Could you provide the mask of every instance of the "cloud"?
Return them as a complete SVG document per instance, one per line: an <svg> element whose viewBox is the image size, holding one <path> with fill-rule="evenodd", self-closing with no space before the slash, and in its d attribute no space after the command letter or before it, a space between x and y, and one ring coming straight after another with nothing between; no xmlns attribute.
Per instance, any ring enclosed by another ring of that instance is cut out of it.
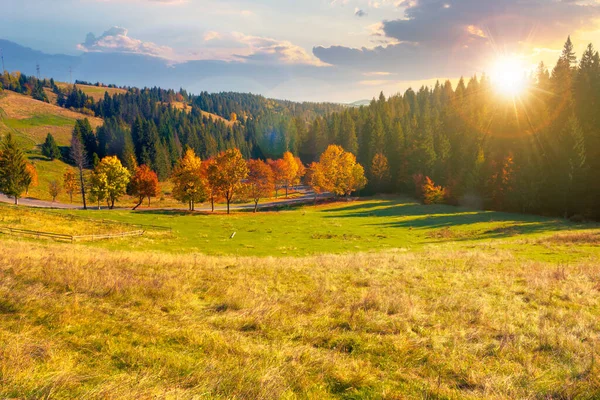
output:
<svg viewBox="0 0 600 400"><path fill-rule="evenodd" d="M288 41L256 36L247 35L235 32L232 36L240 43L246 45L246 54L235 54L241 59L249 62L266 63L301 64L312 65L323 65L325 64L301 47L294 44Z"/></svg>
<svg viewBox="0 0 600 400"><path fill-rule="evenodd" d="M357 8L355 10L355 16L361 18L359 17L364 17L368 15L364 10Z"/></svg>
<svg viewBox="0 0 600 400"><path fill-rule="evenodd" d="M172 48L165 46L160 46L152 42L144 42L140 40L129 37L127 29L115 26L104 32L101 36L97 37L92 33L88 33L85 41L77 46L78 49L87 52L99 52L130 53L166 58L173 58L174 52Z"/></svg>
<svg viewBox="0 0 600 400"><path fill-rule="evenodd" d="M453 77L481 72L487 69L490 60L499 53L519 53L526 56L540 52L540 48L550 49L559 48L568 35L580 31L594 28L600 15L600 1L553 0L403 0L394 3L404 11L402 18L382 21L369 27L373 47L352 48L344 46L314 47L313 54L322 61L331 65L365 72L374 71L394 71L403 79L427 79L433 77Z"/></svg>

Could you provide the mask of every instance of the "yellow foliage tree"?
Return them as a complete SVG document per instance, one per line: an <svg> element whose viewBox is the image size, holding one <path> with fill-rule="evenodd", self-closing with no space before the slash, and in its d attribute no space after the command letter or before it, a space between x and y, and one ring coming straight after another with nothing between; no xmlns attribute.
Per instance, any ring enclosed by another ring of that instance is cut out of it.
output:
<svg viewBox="0 0 600 400"><path fill-rule="evenodd" d="M207 197L207 190L206 183L203 177L202 163L200 158L196 156L192 149L188 149L173 171L172 179L174 184L173 191L173 196L178 200L189 205L189 211L195 211L195 203L205 201Z"/></svg>
<svg viewBox="0 0 600 400"><path fill-rule="evenodd" d="M372 161L371 170L371 175L374 181L377 190L381 190L390 180L390 170L388 160L386 156L378 152L374 157Z"/></svg>
<svg viewBox="0 0 600 400"><path fill-rule="evenodd" d="M286 166L285 171L284 177L286 194L286 199L288 196L288 191L289 187L293 185L296 180L298 174L299 168L298 164L295 158L292 153L288 151L283 154L283 160Z"/></svg>
<svg viewBox="0 0 600 400"><path fill-rule="evenodd" d="M76 173L72 169L68 169L63 176L63 186L67 194L69 194L71 204L73 201L73 194L78 191L78 185Z"/></svg>
<svg viewBox="0 0 600 400"><path fill-rule="evenodd" d="M102 159L95 168L94 173L99 176L98 182L103 182L106 186L106 197L110 207L112 210L114 207L115 201L126 192L130 179L130 172L124 167L119 159L115 156L109 156Z"/></svg>
<svg viewBox="0 0 600 400"><path fill-rule="evenodd" d="M366 185L367 181L364 175L364 170L362 166L356 162L356 158L353 154L345 151L340 146L334 145L330 145L320 157L319 168L322 174L324 180L322 184L325 190L339 196L345 195L348 196L353 192L362 189Z"/></svg>

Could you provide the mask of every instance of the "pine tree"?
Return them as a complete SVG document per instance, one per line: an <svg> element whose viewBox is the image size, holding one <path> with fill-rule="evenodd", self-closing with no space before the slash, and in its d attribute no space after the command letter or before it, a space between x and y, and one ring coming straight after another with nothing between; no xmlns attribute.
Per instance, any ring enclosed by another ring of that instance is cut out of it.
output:
<svg viewBox="0 0 600 400"><path fill-rule="evenodd" d="M24 155L22 151L17 145L13 138L11 133L9 132L2 141L0 148L0 192L8 196L13 197L16 205L18 204L18 200L31 182L32 178L27 169L27 163Z"/></svg>

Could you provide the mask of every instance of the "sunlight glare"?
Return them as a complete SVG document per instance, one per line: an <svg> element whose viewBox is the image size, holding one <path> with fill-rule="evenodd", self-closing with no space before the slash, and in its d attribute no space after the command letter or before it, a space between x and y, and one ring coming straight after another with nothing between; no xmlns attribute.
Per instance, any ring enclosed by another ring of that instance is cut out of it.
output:
<svg viewBox="0 0 600 400"><path fill-rule="evenodd" d="M497 91L502 94L507 96L514 97L519 95L525 91L527 85L526 68L521 60L516 57L502 57L497 59L493 66L490 77Z"/></svg>

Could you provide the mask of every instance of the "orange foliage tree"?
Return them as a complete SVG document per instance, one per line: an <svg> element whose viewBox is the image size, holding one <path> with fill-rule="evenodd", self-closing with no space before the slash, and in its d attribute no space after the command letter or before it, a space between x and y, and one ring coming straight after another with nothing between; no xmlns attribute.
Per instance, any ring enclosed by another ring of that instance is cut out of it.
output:
<svg viewBox="0 0 600 400"><path fill-rule="evenodd" d="M239 149L236 148L227 150L219 154L215 159L215 163L209 167L209 175L210 183L216 191L224 197L227 203L227 213L230 214L230 204L233 198L243 187L242 181L248 176L248 167Z"/></svg>
<svg viewBox="0 0 600 400"><path fill-rule="evenodd" d="M143 202L144 198L148 198L148 206L150 206L151 197L157 197L160 193L160 188L157 174L147 165L142 165L137 167L134 174L131 179L129 187L129 194L138 197L139 201L132 210L136 210Z"/></svg>
<svg viewBox="0 0 600 400"><path fill-rule="evenodd" d="M257 213L258 203L260 199L270 197L272 192L274 189L274 184L273 173L268 164L260 160L248 160L248 174L246 186L246 192L248 197L254 201L254 212Z"/></svg>
<svg viewBox="0 0 600 400"><path fill-rule="evenodd" d="M446 191L443 187L436 185L430 178L426 176L423 182L421 191L423 196L423 200L424 204L440 204L444 203L446 196Z"/></svg>
<svg viewBox="0 0 600 400"><path fill-rule="evenodd" d="M314 200L316 206L317 196L325 191L325 180L322 169L320 164L316 162L313 162L306 171L305 178L305 182L313 191L315 195Z"/></svg>
<svg viewBox="0 0 600 400"><path fill-rule="evenodd" d="M207 188L202 173L202 163L200 158L196 156L192 149L188 149L173 171L172 179L174 184L173 191L173 197L182 202L188 204L190 211L194 211L196 203L204 201L207 196Z"/></svg>
<svg viewBox="0 0 600 400"><path fill-rule="evenodd" d="M76 174L73 170L69 169L63 174L63 186L67 194L69 194L71 204L73 201L73 194L78 191L78 183Z"/></svg>
<svg viewBox="0 0 600 400"><path fill-rule="evenodd" d="M286 183L286 178L288 175L287 169L289 165L282 159L275 160L269 160L267 161L273 172L274 181L275 187L275 197L278 198L278 190L283 187Z"/></svg>
<svg viewBox="0 0 600 400"><path fill-rule="evenodd" d="M216 177L210 174L214 175L218 172L217 168L211 168L216 162L214 158L210 158L202 162L202 168L201 168L203 179L204 179L207 191L207 195L211 205L212 212L214 212L214 206L215 202L219 200L219 193L217 189L213 184L216 180Z"/></svg>
<svg viewBox="0 0 600 400"><path fill-rule="evenodd" d="M26 186L26 195L28 195L29 189L31 187L37 187L38 185L38 176L37 171L34 165L30 163L26 163L26 170L29 175L30 175L31 179L27 185Z"/></svg>

